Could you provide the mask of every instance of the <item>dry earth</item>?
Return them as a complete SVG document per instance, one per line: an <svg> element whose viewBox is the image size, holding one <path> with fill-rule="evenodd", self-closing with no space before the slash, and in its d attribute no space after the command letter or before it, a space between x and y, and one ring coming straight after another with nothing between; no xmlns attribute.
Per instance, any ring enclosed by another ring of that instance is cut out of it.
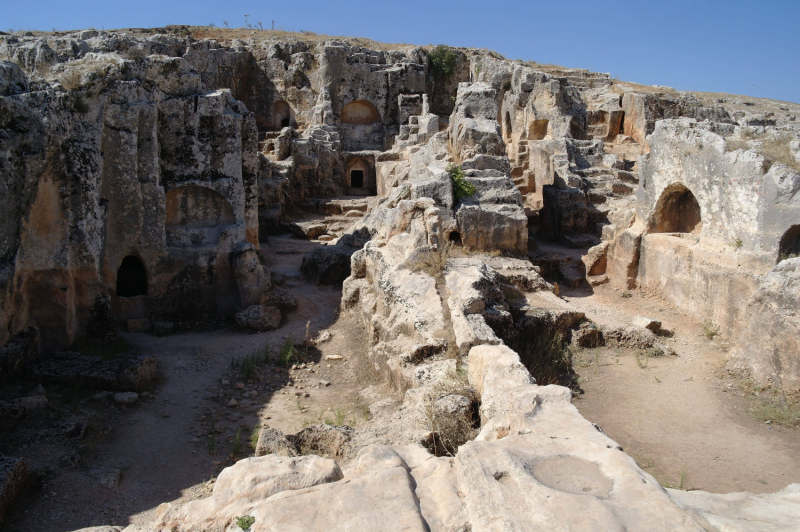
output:
<svg viewBox="0 0 800 532"><path fill-rule="evenodd" d="M661 320L666 329L675 334L664 341L678 353L675 357L646 358L638 351L630 349L602 348L580 351L576 366L581 378L582 393L574 402L585 418L598 424L650 473L666 486L684 489L698 489L719 493L746 491L757 493L777 492L792 483L800 482L800 429L786 427L756 419L750 411L752 399L739 392L736 382L726 379L720 370L729 347L722 339L709 340L703 333L703 325L659 299L637 292L625 293L605 286L596 287L593 293L587 290L562 291L562 296L598 324L626 324L634 315L643 315Z"/></svg>

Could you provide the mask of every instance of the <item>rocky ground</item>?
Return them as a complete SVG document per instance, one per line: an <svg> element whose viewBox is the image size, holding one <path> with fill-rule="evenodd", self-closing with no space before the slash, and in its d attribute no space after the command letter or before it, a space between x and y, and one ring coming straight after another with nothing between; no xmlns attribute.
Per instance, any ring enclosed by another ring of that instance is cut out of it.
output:
<svg viewBox="0 0 800 532"><path fill-rule="evenodd" d="M251 438L256 427L272 427L288 434L324 420L353 426L365 420L365 410L358 400L357 392L374 383L357 362L363 344L358 324L348 319L337 320L340 290L308 284L299 278L299 267L303 255L317 244L278 236L264 253L285 289L298 299L298 308L281 328L272 332L252 334L234 328L157 337L144 333L124 335L133 348L157 357L163 382L129 407L106 400L100 404L88 398L63 415L93 420L78 444L80 460L64 460L76 445L75 438L51 437L64 420L29 419L14 429L25 443L15 447L16 455L24 457L40 480L7 523L9 530L72 530L90 526L150 522L155 508L164 501L193 499L207 496L218 472L238 459L252 455ZM311 336L326 328L332 338L305 353L302 348L294 369L271 364L259 367L256 379L246 379L239 369L231 368L231 361L271 348L273 357L290 334L297 343L304 340L307 327ZM235 398L237 406L226 406ZM327 360L330 355L341 360Z"/></svg>
<svg viewBox="0 0 800 532"><path fill-rule="evenodd" d="M233 328L156 337L146 333L124 335L134 349L157 357L163 381L131 406L85 400L57 421L32 418L19 452L39 474L37 486L27 494L27 502L8 519L9 531L40 529L66 531L99 524L150 524L163 501L186 501L208 496L219 471L241 458L252 455L251 439L259 427L272 427L290 435L315 422L357 426L368 418L368 411L358 392L365 388L380 389L363 362L364 332L353 317L338 317L340 290L308 284L299 277L301 256L318 244L286 236L272 238L263 253L276 280L298 300L298 308L278 331L250 334ZM591 289L562 287L561 297L599 325L623 326L636 314L659 319L672 336L663 340L677 352L675 357L646 358L640 351L622 348L580 349L574 355L581 391L574 402L583 415L600 426L665 486L719 492L773 492L800 480L798 430L756 419L749 410L751 399L739 395L735 383L721 380L720 368L728 347L720 337L709 341L700 325L660 300L637 292L623 292L604 285ZM307 326L310 337L328 329L332 338L309 349L293 366L261 365L249 379L230 361L270 349L274 356L289 334L298 343L305 339ZM91 420L79 446L79 460L70 463L63 458L70 446L49 436L72 415Z"/></svg>

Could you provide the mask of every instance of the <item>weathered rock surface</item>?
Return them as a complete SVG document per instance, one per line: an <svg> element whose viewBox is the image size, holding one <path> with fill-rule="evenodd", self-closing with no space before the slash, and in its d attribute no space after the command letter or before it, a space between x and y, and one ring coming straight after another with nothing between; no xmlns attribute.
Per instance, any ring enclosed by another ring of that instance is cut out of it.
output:
<svg viewBox="0 0 800 532"><path fill-rule="evenodd" d="M300 455L294 444L285 437L282 432L276 429L264 427L260 431L255 450L255 457L273 454L290 457L294 457Z"/></svg>
<svg viewBox="0 0 800 532"><path fill-rule="evenodd" d="M162 505L154 529L159 531L184 532L214 529L229 529L235 516L248 515L256 516L256 524L251 530L272 530L263 515L258 512L273 495L288 490L298 490L337 481L343 477L341 471L334 461L315 456L291 457L270 455L241 460L236 465L224 470L218 477L211 497L190 502L182 506ZM306 511L313 506L308 506L297 514L296 519L303 515L313 520L321 514Z"/></svg>
<svg viewBox="0 0 800 532"><path fill-rule="evenodd" d="M555 265L560 282L577 287L582 281L658 291L675 305L712 318L729 335L742 328L731 365L759 380L793 389L797 380L797 258L773 264L798 250L798 178L799 142L789 140L776 157L770 143L797 134L789 115L758 116L665 89L643 91L602 74L549 67L541 70L479 50L452 50L451 74L439 73L421 47L373 50L348 40L252 39L228 42L172 36L137 37L111 32L86 31L64 36L0 36L0 212L0 344L22 332L0 352L0 378L28 369L41 380L86 384L113 391L135 390L153 378L156 365L146 359L102 361L63 351L37 359L24 327L38 328L36 347L44 352L63 347L84 335L110 340L119 324L194 322L236 316L241 326L268 331L298 304L289 294L275 290L258 254L259 243L300 210L315 217L290 226L301 237L328 241L303 259L302 274L315 282L344 285L341 310L359 316L367 331L369 368L402 394L402 400L369 405L377 417L356 430L317 424L287 438L273 429L262 430L255 454L220 473L211 498L160 507L154 531L236 530L234 517L250 514L258 530L717 530L784 529L797 514L796 488L768 496L668 492L573 407L569 387L535 385L538 376L567 382L573 375L566 345L596 346L603 343L664 350L652 319L624 327L597 327L559 297L525 256L531 237L589 251L579 260ZM431 418L440 415L466 420L469 436L448 450ZM457 164L476 192L456 198L448 164ZM332 460L295 454L316 453L351 461L345 475ZM0 414L23 416L23 405L0 405ZM43 403L37 393L23 402Z"/></svg>
<svg viewBox="0 0 800 532"><path fill-rule="evenodd" d="M740 335L728 361L728 367L749 377L763 385L769 385L780 388L789 393L800 392L800 319L797 308L800 297L800 258L791 258L781 262L767 274L747 305L747 325Z"/></svg>
<svg viewBox="0 0 800 532"><path fill-rule="evenodd" d="M774 494L755 495L747 492L724 494L709 493L698 490L693 491L667 490L671 498L700 524L706 532L752 532L761 531L788 532L797 530L797 524L800 520L800 484L793 484Z"/></svg>

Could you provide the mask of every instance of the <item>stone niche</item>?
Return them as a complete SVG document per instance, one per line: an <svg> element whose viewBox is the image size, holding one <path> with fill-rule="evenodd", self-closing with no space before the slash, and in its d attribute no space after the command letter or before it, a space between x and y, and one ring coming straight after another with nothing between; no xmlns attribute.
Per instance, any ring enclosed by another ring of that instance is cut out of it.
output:
<svg viewBox="0 0 800 532"><path fill-rule="evenodd" d="M382 119L372 103L365 100L355 100L344 106L340 115L341 128L343 149L348 151L369 150L382 150L384 146L385 131Z"/></svg>
<svg viewBox="0 0 800 532"><path fill-rule="evenodd" d="M166 193L166 217L165 221L168 247L204 246L217 244L223 231L229 226L236 224L236 219L230 203L219 193L207 187L191 185L176 188Z"/></svg>
<svg viewBox="0 0 800 532"><path fill-rule="evenodd" d="M376 195L377 193L375 165L374 158L371 154L351 154L345 157L346 167L345 179L347 186L347 195Z"/></svg>
<svg viewBox="0 0 800 532"><path fill-rule="evenodd" d="M699 233L702 227L701 209L693 193L684 185L676 183L666 187L656 205L655 211L652 219L650 232L661 233Z"/></svg>
<svg viewBox="0 0 800 532"><path fill-rule="evenodd" d="M294 112L290 106L286 101L278 101L273 104L272 110L273 126L274 130L279 131L286 127L295 127L296 125Z"/></svg>

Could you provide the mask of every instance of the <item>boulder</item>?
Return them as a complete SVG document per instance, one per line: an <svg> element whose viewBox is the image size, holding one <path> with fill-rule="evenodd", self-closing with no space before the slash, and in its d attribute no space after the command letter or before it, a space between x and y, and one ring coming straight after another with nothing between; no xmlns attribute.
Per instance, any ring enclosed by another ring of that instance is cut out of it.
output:
<svg viewBox="0 0 800 532"><path fill-rule="evenodd" d="M190 502L181 506L166 504L160 508L153 528L158 531L185 532L202 532L208 530L225 529L236 516L251 515L256 517L256 530L269 530L267 517L257 513L258 509L268 506L274 495L287 490L299 490L292 493L303 493L305 488L338 481L344 476L335 461L314 456L287 457L272 455L244 459L225 469L218 476L211 497ZM306 506L304 510L285 522L283 526L292 526L293 520L316 519L322 515L308 510L319 506ZM333 524L332 516L326 516L329 525Z"/></svg>
<svg viewBox="0 0 800 532"><path fill-rule="evenodd" d="M782 388L788 393L800 393L800 313L797 308L800 297L800 258L791 258L782 261L766 275L746 306L746 325L738 337L727 364L729 369L752 379L760 384Z"/></svg>
<svg viewBox="0 0 800 532"><path fill-rule="evenodd" d="M279 309L270 305L253 305L236 314L237 323L240 327L260 331L268 331L273 330L279 327L281 323L281 313Z"/></svg>
<svg viewBox="0 0 800 532"><path fill-rule="evenodd" d="M138 401L139 394L134 392L122 392L114 395L114 401L120 404L129 405L133 404Z"/></svg>
<svg viewBox="0 0 800 532"><path fill-rule="evenodd" d="M260 431L255 450L255 457L273 454L284 456L291 457L300 456L294 444L285 437L282 432L276 429L267 427L263 427Z"/></svg>
<svg viewBox="0 0 800 532"><path fill-rule="evenodd" d="M632 317L631 322L633 326L638 327L644 328L658 335L661 331L661 321L647 317L639 315Z"/></svg>
<svg viewBox="0 0 800 532"><path fill-rule="evenodd" d="M24 411L31 412L42 409L47 407L48 401L44 395L34 395L32 396L15 399L14 404Z"/></svg>
<svg viewBox="0 0 800 532"><path fill-rule="evenodd" d="M15 506L18 497L27 484L29 477L27 465L24 460L17 458L7 457L0 455L0 523L1 525L8 511Z"/></svg>

